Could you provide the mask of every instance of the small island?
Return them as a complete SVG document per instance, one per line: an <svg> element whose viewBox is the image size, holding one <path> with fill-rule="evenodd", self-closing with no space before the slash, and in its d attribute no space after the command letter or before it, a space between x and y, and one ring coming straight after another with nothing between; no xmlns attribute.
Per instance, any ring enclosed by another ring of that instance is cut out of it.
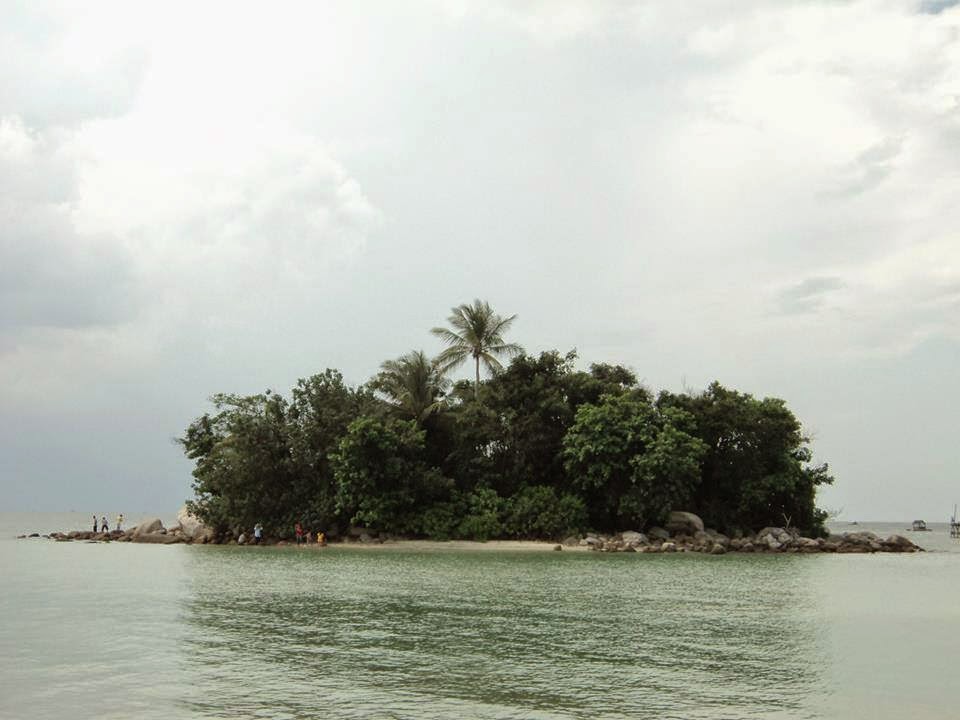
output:
<svg viewBox="0 0 960 720"><path fill-rule="evenodd" d="M824 525L829 514L815 505L817 487L834 482L826 464L813 464L809 438L783 399L755 397L714 383L701 392L653 391L625 366L597 362L585 370L575 369L576 353L551 351L532 356L504 338L516 316L501 317L483 300L453 308L446 325L431 330L446 347L435 359L418 349L386 362L369 382L351 388L336 369L301 379L288 396L269 390L257 395L216 394L212 409L191 422L178 442L193 462L194 499L187 503L176 528L149 527L103 537L83 532L53 534L58 539L104 539L170 543L187 542L285 544L315 538L372 544L400 539L479 541L539 541L609 552L911 552L920 548L902 536L881 539L868 532L830 536ZM473 380L452 382L448 373L468 361Z"/></svg>

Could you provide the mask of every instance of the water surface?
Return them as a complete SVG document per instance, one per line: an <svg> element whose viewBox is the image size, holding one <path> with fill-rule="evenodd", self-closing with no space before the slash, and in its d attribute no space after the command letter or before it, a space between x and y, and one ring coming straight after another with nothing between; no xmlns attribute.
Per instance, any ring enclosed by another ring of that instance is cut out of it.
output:
<svg viewBox="0 0 960 720"><path fill-rule="evenodd" d="M28 519L40 531L39 517L0 516L0 561L6 582L0 600L0 718L321 718L943 718L956 709L953 690L955 634L960 624L960 548L939 525L920 542L942 550L921 555L660 555L514 552L206 547L74 543L9 539Z"/></svg>

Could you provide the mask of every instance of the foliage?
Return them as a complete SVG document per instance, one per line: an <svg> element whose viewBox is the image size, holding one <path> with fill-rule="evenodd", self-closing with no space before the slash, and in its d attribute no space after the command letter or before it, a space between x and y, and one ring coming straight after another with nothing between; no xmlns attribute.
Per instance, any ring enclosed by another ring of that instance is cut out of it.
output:
<svg viewBox="0 0 960 720"><path fill-rule="evenodd" d="M458 533L460 537L485 541L501 535L503 530L501 519L504 504L502 499L492 488L478 487L467 498L468 513L459 524Z"/></svg>
<svg viewBox="0 0 960 720"><path fill-rule="evenodd" d="M462 304L453 308L448 320L451 328L435 327L431 332L442 340L447 347L438 357L438 361L444 373L460 365L470 357L474 358L476 375L475 393L479 393L481 361L491 374L503 369L497 357L503 355L511 356L521 352L520 346L514 343L507 343L503 336L515 319L516 315L504 318L494 312L489 303L476 299L473 304Z"/></svg>
<svg viewBox="0 0 960 720"><path fill-rule="evenodd" d="M352 421L331 460L337 487L336 511L352 523L371 526L387 532L404 534L417 531L416 509L437 500L448 498L453 485L441 476L437 469L429 467L423 460L425 433L412 421L386 420L366 417Z"/></svg>
<svg viewBox="0 0 960 720"><path fill-rule="evenodd" d="M507 502L503 526L505 534L520 539L548 538L555 539L579 532L587 527L587 513L584 501L578 496L568 493L558 494L554 487L539 485L523 488Z"/></svg>
<svg viewBox="0 0 960 720"><path fill-rule="evenodd" d="M699 513L707 525L728 532L789 523L809 534L822 533L826 514L815 506L817 488L833 481L826 464L816 465L800 423L781 399L754 397L713 383L705 392L651 395L632 371L620 365L594 364L586 371L576 369L576 352L549 351L530 357L502 338L515 316L501 318L483 301L454 308L450 329L433 329L449 345L435 361L419 350L385 362L368 386L350 387L334 369L298 381L288 398L270 391L250 396L223 394L212 397L213 408L189 424L179 441L187 457L194 461L192 510L220 531L236 531L260 522L269 536L284 537L298 520L310 529L331 531L357 523L388 533L436 538L554 538L588 529L608 531L643 528L661 522L670 510L683 509ZM472 356L476 361L477 380L450 385L443 371ZM493 376L480 383L479 363L489 368ZM497 355L516 355L503 369Z"/></svg>
<svg viewBox="0 0 960 720"><path fill-rule="evenodd" d="M768 398L759 400L750 395L730 390L715 382L704 392L696 395L661 393L657 402L659 406L683 409L693 416L697 434L707 447L702 464L702 487L696 498L695 510L718 527L729 530L757 528L768 524L777 525L789 518L793 525L812 535L822 534L825 517L815 506L816 487L833 482L826 465L810 466L809 438L803 435L799 422L781 399Z"/></svg>
<svg viewBox="0 0 960 720"><path fill-rule="evenodd" d="M392 408L398 416L416 421L421 424L443 408L443 396L450 384L437 363L431 360L421 351L412 351L397 359L385 361L381 366L381 370L370 385L372 389L386 396Z"/></svg>
<svg viewBox="0 0 960 720"><path fill-rule="evenodd" d="M692 420L684 411L672 408L659 413L643 393L603 396L598 404L585 404L577 411L575 424L566 435L564 442L565 465L574 485L590 500L591 520L598 526L607 529L626 526L643 526L661 521L670 510L685 506L699 481L699 461L705 449L702 441L681 429Z"/></svg>

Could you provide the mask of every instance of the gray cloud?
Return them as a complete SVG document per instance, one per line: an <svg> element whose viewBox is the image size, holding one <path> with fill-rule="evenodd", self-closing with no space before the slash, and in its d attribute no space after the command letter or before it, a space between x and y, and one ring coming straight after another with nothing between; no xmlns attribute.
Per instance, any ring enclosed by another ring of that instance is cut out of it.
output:
<svg viewBox="0 0 960 720"><path fill-rule="evenodd" d="M862 151L847 165L840 168L830 182L832 187L823 194L829 196L853 196L870 191L880 185L895 169L895 164L903 149L905 137L899 136L886 138Z"/></svg>
<svg viewBox="0 0 960 720"><path fill-rule="evenodd" d="M960 5L960 0L921 0L919 7L919 12L927 14L938 14L944 11Z"/></svg>
<svg viewBox="0 0 960 720"><path fill-rule="evenodd" d="M74 10L59 2L17 15L0 33L0 112L24 119L0 151L0 186L5 224L0 248L6 345L0 367L0 424L15 429L0 440L0 496L34 507L113 503L178 503L189 491L189 468L169 442L203 406L210 392L289 388L297 377L335 365L354 383L369 378L381 360L433 342L428 333L455 303L482 296L503 312L520 314L514 338L532 351L578 346L584 361L626 362L654 387L702 386L715 378L758 394L781 394L818 433L817 453L841 472L825 502L879 517L898 512L874 487L894 484L907 461L879 463L872 437L894 437L907 400L879 408L865 378L894 374L905 389L923 371L928 422L946 428L952 417L936 395L957 342L955 295L960 225L954 70L960 63L953 11L919 16L916 4L804 2L618 3L461 3L456 0L377 6L332 1L278 10L250 3L145 6L106 0ZM913 483L931 509L946 490L928 473ZM92 449L123 435L123 444L108 462ZM46 426L57 430L42 447L29 437ZM949 443L929 444L924 452L940 459ZM82 425L83 441L56 440ZM849 417L868 405L876 411L854 423Z"/></svg>
<svg viewBox="0 0 960 720"><path fill-rule="evenodd" d="M780 292L778 298L780 311L789 314L814 312L821 308L825 300L831 292L842 289L847 285L838 277L824 276L817 277L810 277Z"/></svg>
<svg viewBox="0 0 960 720"><path fill-rule="evenodd" d="M63 17L66 6L39 0L35 2L17 2L4 4L0 26L0 114L16 113L32 127L44 128L60 125L75 125L85 119L117 115L129 109L148 66L148 53L141 47L127 45L122 33L110 32L111 20L120 21L120 17L111 14L110 9L89 2L84 9L87 14L83 24L77 22L82 16ZM81 49L84 45L90 46L86 53Z"/></svg>
<svg viewBox="0 0 960 720"><path fill-rule="evenodd" d="M0 241L0 336L5 335L10 343L13 335L31 327L75 328L114 324L135 316L141 299L134 283L132 260L129 255L102 238L89 238L78 235L64 216L56 211L42 207L18 208L15 214L0 202L0 224L4 228Z"/></svg>
<svg viewBox="0 0 960 720"><path fill-rule="evenodd" d="M0 337L5 348L17 344L17 335L33 327L72 328L113 324L132 317L140 300L134 286L134 267L129 252L112 237L86 235L75 230L71 210L75 197L74 163L56 137L48 138L31 131L16 118L0 118L0 285Z"/></svg>

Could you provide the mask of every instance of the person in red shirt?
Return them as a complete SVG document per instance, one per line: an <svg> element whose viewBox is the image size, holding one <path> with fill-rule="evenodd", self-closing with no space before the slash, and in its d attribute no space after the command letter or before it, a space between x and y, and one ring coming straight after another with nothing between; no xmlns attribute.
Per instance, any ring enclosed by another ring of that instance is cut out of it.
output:
<svg viewBox="0 0 960 720"><path fill-rule="evenodd" d="M302 544L303 540L303 529L301 523L298 521L295 526L295 530L296 544L298 545Z"/></svg>

